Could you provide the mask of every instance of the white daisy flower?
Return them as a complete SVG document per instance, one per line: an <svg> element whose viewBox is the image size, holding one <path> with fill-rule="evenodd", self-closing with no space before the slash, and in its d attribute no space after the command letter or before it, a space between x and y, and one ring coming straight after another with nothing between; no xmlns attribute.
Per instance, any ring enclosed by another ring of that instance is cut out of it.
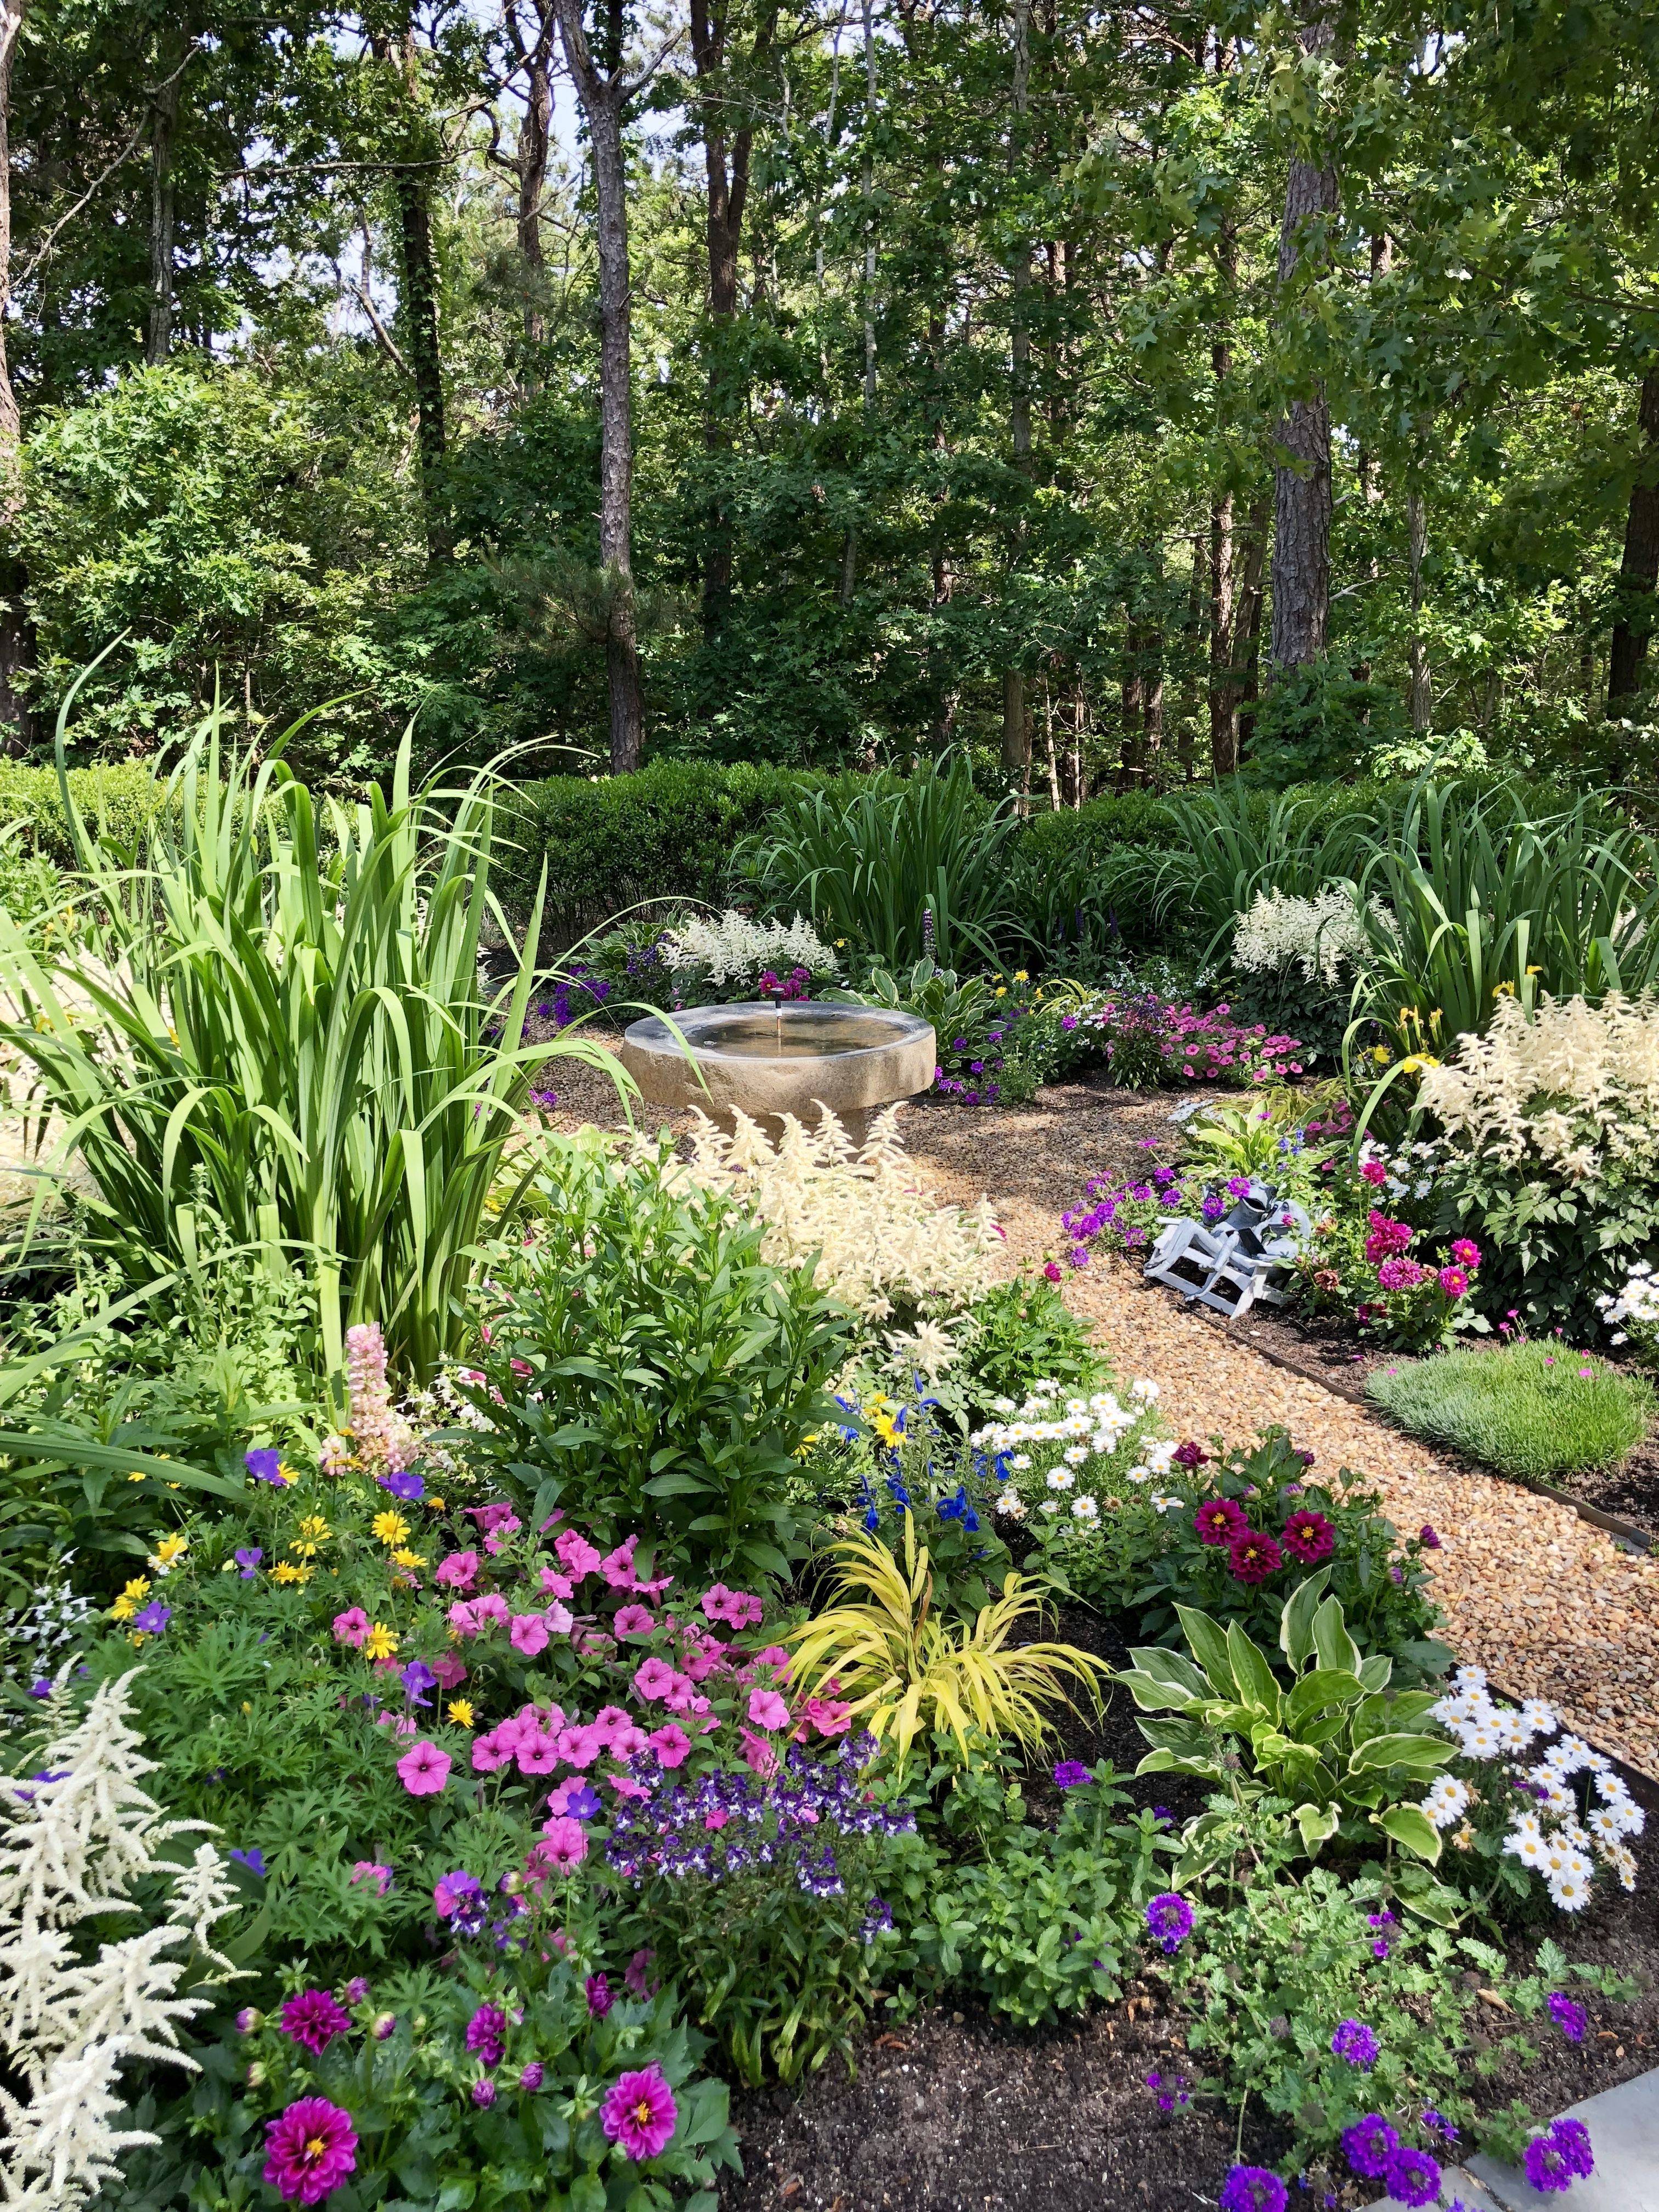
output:
<svg viewBox="0 0 1659 2212"><path fill-rule="evenodd" d="M1623 1822L1619 1814L1608 1807L1599 1806L1589 1808L1585 1816L1585 1822L1591 1836L1604 1843L1616 1843L1624 1832Z"/></svg>
<svg viewBox="0 0 1659 2212"><path fill-rule="evenodd" d="M1131 1483L1138 1486L1144 1485L1151 1479L1152 1469L1145 1467L1139 1467L1128 1471L1127 1480Z"/></svg>
<svg viewBox="0 0 1659 2212"><path fill-rule="evenodd" d="M1054 1491L1062 1492L1071 1489L1074 1486L1075 1477L1069 1468L1057 1467L1049 1470L1046 1478L1048 1486Z"/></svg>
<svg viewBox="0 0 1659 2212"><path fill-rule="evenodd" d="M1144 1449L1144 1458L1149 1470L1160 1474L1168 1474L1174 1464L1174 1457L1179 1444L1167 1441L1147 1443Z"/></svg>
<svg viewBox="0 0 1659 2212"><path fill-rule="evenodd" d="M1098 1520L1099 1509L1095 1498L1089 1495L1082 1495L1074 1500L1072 1508L1073 1516L1084 1523L1091 1523Z"/></svg>
<svg viewBox="0 0 1659 2212"><path fill-rule="evenodd" d="M1503 1709L1494 1716L1493 1723L1505 1748L1516 1752L1524 1751L1531 1741L1535 1731L1520 1711L1513 1709Z"/></svg>
<svg viewBox="0 0 1659 2212"><path fill-rule="evenodd" d="M1541 1870L1547 1863L1547 1848L1541 1837L1536 1833L1526 1834L1517 1832L1507 1837L1503 1847L1505 1852L1516 1856L1523 1865Z"/></svg>
<svg viewBox="0 0 1659 2212"><path fill-rule="evenodd" d="M1599 1795L1609 1803L1629 1801L1629 1790L1622 1778L1613 1771L1597 1772L1595 1785Z"/></svg>
<svg viewBox="0 0 1659 2212"><path fill-rule="evenodd" d="M1506 1747L1493 1721L1480 1720L1463 1723L1457 1731L1464 1753L1470 1758L1484 1760L1498 1757Z"/></svg>
<svg viewBox="0 0 1659 2212"><path fill-rule="evenodd" d="M1130 1395L1145 1404L1156 1403L1161 1396L1161 1389L1158 1382L1148 1378L1136 1378L1130 1385Z"/></svg>
<svg viewBox="0 0 1659 2212"><path fill-rule="evenodd" d="M1018 1471L1028 1470L1031 1465L1031 1455L1028 1453L1019 1452L1012 1455L1009 1462L1012 1468Z"/></svg>
<svg viewBox="0 0 1659 2212"><path fill-rule="evenodd" d="M1562 1911L1577 1911L1583 1909L1590 1900L1590 1884L1588 1879L1572 1873L1567 1873L1553 1877L1548 1883L1549 1893L1553 1903Z"/></svg>
<svg viewBox="0 0 1659 2212"><path fill-rule="evenodd" d="M1001 1494L995 1501L994 1510L997 1515L1016 1520L1024 1517L1025 1507L1015 1492L1008 1491Z"/></svg>
<svg viewBox="0 0 1659 2212"><path fill-rule="evenodd" d="M1066 1449L1063 1455L1065 1462L1069 1465L1075 1467L1083 1464L1090 1455L1086 1448L1080 1446L1072 1446Z"/></svg>
<svg viewBox="0 0 1659 2212"><path fill-rule="evenodd" d="M991 1401L994 1411L1006 1415L1013 1413L1016 1410L1013 1400L1006 1396L1000 1396Z"/></svg>
<svg viewBox="0 0 1659 2212"><path fill-rule="evenodd" d="M1162 1515L1172 1510L1184 1510L1186 1501L1177 1496L1155 1493L1150 1501L1157 1511Z"/></svg>
<svg viewBox="0 0 1659 2212"><path fill-rule="evenodd" d="M1525 1701L1520 1708L1521 1713L1534 1733L1541 1735L1553 1734L1559 1724L1553 1707L1543 1699L1531 1698Z"/></svg>
<svg viewBox="0 0 1659 2212"><path fill-rule="evenodd" d="M1456 1689L1466 1693L1472 1692L1482 1692L1486 1690L1487 1679L1483 1669L1475 1665L1467 1665L1458 1668L1452 1678Z"/></svg>

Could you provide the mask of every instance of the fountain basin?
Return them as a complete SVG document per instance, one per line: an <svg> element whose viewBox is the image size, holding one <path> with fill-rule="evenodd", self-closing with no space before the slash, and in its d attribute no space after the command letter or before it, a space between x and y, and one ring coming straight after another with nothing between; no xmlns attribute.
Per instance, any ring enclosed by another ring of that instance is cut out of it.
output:
<svg viewBox="0 0 1659 2212"><path fill-rule="evenodd" d="M894 1009L799 1002L743 1002L643 1018L626 1029L620 1055L647 1103L679 1110L697 1107L729 1129L738 1111L757 1120L775 1138L786 1115L812 1123L820 1105L829 1107L855 1141L861 1141L875 1111L930 1087L937 1065L936 1040L930 1024Z"/></svg>

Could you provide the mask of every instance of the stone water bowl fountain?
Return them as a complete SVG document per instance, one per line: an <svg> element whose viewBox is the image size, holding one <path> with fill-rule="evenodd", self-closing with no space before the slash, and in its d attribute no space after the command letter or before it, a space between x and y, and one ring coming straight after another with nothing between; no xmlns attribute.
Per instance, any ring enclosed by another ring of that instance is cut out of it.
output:
<svg viewBox="0 0 1659 2212"><path fill-rule="evenodd" d="M635 1021L625 1031L620 1056L647 1103L669 1109L699 1108L729 1131L738 1111L757 1121L775 1140L786 1115L816 1124L819 1105L828 1107L856 1144L863 1141L873 1115L884 1106L926 1090L933 1081L937 1059L935 1033L928 1023L895 1009L796 1002L740 1002Z"/></svg>

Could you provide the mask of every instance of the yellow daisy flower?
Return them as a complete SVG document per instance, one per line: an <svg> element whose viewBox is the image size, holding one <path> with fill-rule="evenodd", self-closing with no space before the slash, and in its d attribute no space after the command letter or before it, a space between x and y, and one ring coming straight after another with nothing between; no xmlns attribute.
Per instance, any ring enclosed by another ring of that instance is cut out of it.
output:
<svg viewBox="0 0 1659 2212"><path fill-rule="evenodd" d="M406 1542L410 1532L409 1523L402 1516L392 1511L384 1511L375 1516L371 1524L373 1533L388 1549L401 1546Z"/></svg>
<svg viewBox="0 0 1659 2212"><path fill-rule="evenodd" d="M160 1540L155 1553L149 1556L148 1563L157 1575L165 1575L183 1559L189 1548L185 1540L174 1534Z"/></svg>
<svg viewBox="0 0 1659 2212"><path fill-rule="evenodd" d="M373 1625L363 1647L366 1656L372 1662L395 1655L398 1646L398 1637L388 1627L377 1622Z"/></svg>
<svg viewBox="0 0 1659 2212"><path fill-rule="evenodd" d="M296 1567L288 1561L278 1562L272 1571L274 1579L279 1583L293 1585L305 1583L311 1577L314 1570L308 1565Z"/></svg>
<svg viewBox="0 0 1659 2212"><path fill-rule="evenodd" d="M447 1718L455 1724L470 1729L473 1726L474 1719L473 1706L469 1699L460 1698L451 1702L447 1708Z"/></svg>

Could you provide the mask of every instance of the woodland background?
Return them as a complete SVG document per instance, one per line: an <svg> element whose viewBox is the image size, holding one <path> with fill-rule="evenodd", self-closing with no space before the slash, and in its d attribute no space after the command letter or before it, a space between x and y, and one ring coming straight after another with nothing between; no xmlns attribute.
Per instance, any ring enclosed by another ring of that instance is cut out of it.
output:
<svg viewBox="0 0 1659 2212"><path fill-rule="evenodd" d="M478 1L356 9L223 0L7 0L0 15L6 374L0 386L0 724L12 755L42 759L74 672L113 644L79 696L76 760L155 758L215 696L262 734L327 705L291 746L307 770L351 784L378 771L411 715L428 757L513 755L520 775L629 769L653 754L839 768L960 744L1054 804L1246 767L1268 782L1486 763L1601 782L1650 780L1651 629L1659 550L1659 15L1638 0L1373 1L1338 8L1075 5L1075 0Z"/></svg>

